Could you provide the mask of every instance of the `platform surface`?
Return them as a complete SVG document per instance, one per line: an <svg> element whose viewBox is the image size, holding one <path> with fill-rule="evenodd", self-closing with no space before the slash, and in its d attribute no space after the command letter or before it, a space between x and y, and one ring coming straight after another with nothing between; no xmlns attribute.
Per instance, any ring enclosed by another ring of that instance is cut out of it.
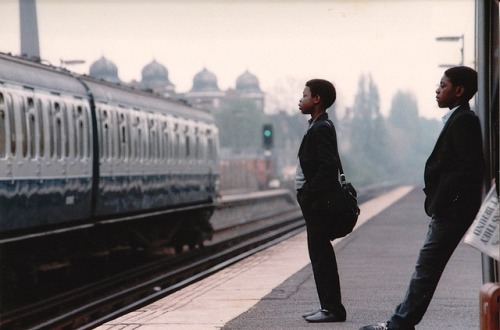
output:
<svg viewBox="0 0 500 330"><path fill-rule="evenodd" d="M152 329L200 330L211 329L338 329L357 329L363 325L386 320L403 297L412 273L419 250L424 241L429 221L423 210L423 194L420 188L404 185L361 205L362 212L356 230L345 238L334 241L341 282L343 302L347 310L347 321L342 323L310 324L301 318L301 314L318 307L318 300L307 252L305 231L279 244L249 257L199 282L158 301L100 326L99 330ZM481 254L462 242L449 262L427 313L417 329L479 329L478 305L481 283Z"/></svg>

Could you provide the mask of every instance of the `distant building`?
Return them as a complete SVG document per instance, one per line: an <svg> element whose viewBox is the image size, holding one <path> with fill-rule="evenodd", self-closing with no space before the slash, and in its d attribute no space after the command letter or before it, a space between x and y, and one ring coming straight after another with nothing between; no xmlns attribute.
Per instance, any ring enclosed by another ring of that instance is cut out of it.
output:
<svg viewBox="0 0 500 330"><path fill-rule="evenodd" d="M165 66L159 63L154 59L152 62L144 67L142 71L142 80L139 86L143 89L150 90L158 94L162 95L166 97L175 97L175 85L170 82L168 76L168 71Z"/></svg>
<svg viewBox="0 0 500 330"><path fill-rule="evenodd" d="M264 157L261 139L261 125L264 119L265 93L260 89L258 77L246 70L235 80L235 87L224 90L219 89L217 76L205 67L193 77L192 88L188 91L179 93L175 91L175 85L169 80L167 68L155 60L145 66L142 70L142 78L141 82L133 80L127 83L120 82L117 66L103 56L91 66L89 75L106 81L125 84L131 87L149 91L168 98L183 100L194 107L208 111L215 115L221 138L220 157L221 189L253 190L267 188L267 182L277 168L269 164L270 160ZM275 163L278 158L278 152L275 152L270 163ZM249 106L248 100L252 101L254 106ZM225 144L221 143L223 135ZM244 99L246 102L237 102ZM225 115L220 115L223 110ZM296 152L294 147L292 153Z"/></svg>
<svg viewBox="0 0 500 330"><path fill-rule="evenodd" d="M190 91L184 94L189 103L196 107L206 109L215 112L220 108L221 100L225 98L225 92L219 89L216 76L205 68L203 70L196 74L193 80L193 85Z"/></svg>
<svg viewBox="0 0 500 330"><path fill-rule="evenodd" d="M154 60L142 69L142 79L140 82L132 81L126 84L132 87L151 91L152 92L169 98L186 99L189 103L195 107L207 110L213 113L217 112L225 100L232 98L252 99L258 109L263 109L265 94L260 90L258 78L247 70L236 79L236 85L235 89L221 90L218 86L217 78L215 74L204 68L194 76L192 89L184 93L176 93L174 84L170 82L167 68L155 60ZM103 56L93 63L90 68L89 75L93 77L115 83L120 83L125 84L118 78L118 68L114 63Z"/></svg>
<svg viewBox="0 0 500 330"><path fill-rule="evenodd" d="M116 83L121 83L121 81L118 77L118 68L114 63L102 56L99 60L96 61L90 66L89 75L98 79L102 79L109 82Z"/></svg>
<svg viewBox="0 0 500 330"><path fill-rule="evenodd" d="M264 107L264 94L259 87L259 83L258 78L247 70L237 78L236 83L236 90L240 97L243 98L252 99L255 103L257 107L263 109Z"/></svg>

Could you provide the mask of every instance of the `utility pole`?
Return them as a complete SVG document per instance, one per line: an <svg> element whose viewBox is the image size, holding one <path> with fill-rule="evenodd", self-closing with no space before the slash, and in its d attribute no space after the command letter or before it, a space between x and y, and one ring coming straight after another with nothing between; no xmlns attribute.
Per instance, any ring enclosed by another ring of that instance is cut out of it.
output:
<svg viewBox="0 0 500 330"><path fill-rule="evenodd" d="M19 0L20 10L20 28L21 50L21 55L30 59L33 59L40 62L40 55L39 40L37 19L36 6L36 0Z"/></svg>

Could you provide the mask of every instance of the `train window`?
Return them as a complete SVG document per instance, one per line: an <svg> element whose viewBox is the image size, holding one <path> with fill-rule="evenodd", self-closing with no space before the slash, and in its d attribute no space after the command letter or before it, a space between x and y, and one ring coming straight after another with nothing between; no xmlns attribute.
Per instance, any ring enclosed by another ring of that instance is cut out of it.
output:
<svg viewBox="0 0 500 330"><path fill-rule="evenodd" d="M188 158L190 157L190 138L187 134L185 137L185 157Z"/></svg>
<svg viewBox="0 0 500 330"><path fill-rule="evenodd" d="M150 130L149 133L149 141L150 139L149 148L149 156L151 160L155 158L155 142L156 140L155 135L156 135L154 131Z"/></svg>
<svg viewBox="0 0 500 330"><path fill-rule="evenodd" d="M148 138L148 134L147 129L141 129L140 133L141 135L141 160L147 160L149 157Z"/></svg>
<svg viewBox="0 0 500 330"><path fill-rule="evenodd" d="M111 140L108 123L104 123L103 126L103 144L104 142L103 154L106 159L109 159L111 156L111 150L110 146Z"/></svg>
<svg viewBox="0 0 500 330"><path fill-rule="evenodd" d="M196 159L200 159L201 158L200 155L200 139L198 135L195 138L195 155L194 155Z"/></svg>
<svg viewBox="0 0 500 330"><path fill-rule="evenodd" d="M7 118L6 123L7 121L7 126L11 132L7 132L8 135L10 133L9 141L10 139L10 154L15 156L16 152L16 130L14 114L14 105L13 100L11 95L8 95L6 103L7 105L6 110Z"/></svg>
<svg viewBox="0 0 500 330"><path fill-rule="evenodd" d="M61 107L62 111L61 112L61 123L62 121L61 131L62 147L65 149L62 149L62 155L67 158L69 157L70 145L70 138L74 138L74 134L69 134L69 121L67 109L66 104L62 104Z"/></svg>
<svg viewBox="0 0 500 330"><path fill-rule="evenodd" d="M29 142L29 148L28 153L31 159L35 158L36 147L35 126L35 114L33 113L29 113L28 116L28 128L29 134L28 138Z"/></svg>
<svg viewBox="0 0 500 330"><path fill-rule="evenodd" d="M121 157L121 149L119 148L120 140L120 131L119 127L117 127L116 123L118 114L114 111L111 111L110 125L109 125L111 141L109 142L111 143L110 148L111 154L111 158L120 159Z"/></svg>
<svg viewBox="0 0 500 330"><path fill-rule="evenodd" d="M62 159L69 156L69 141L68 124L67 113L65 104L62 104L58 102L54 102L53 107L53 133L54 153L57 159Z"/></svg>
<svg viewBox="0 0 500 330"><path fill-rule="evenodd" d="M55 156L59 159L61 159L63 154L62 134L62 130L61 111L60 105L57 101L54 104L54 138Z"/></svg>
<svg viewBox="0 0 500 330"><path fill-rule="evenodd" d="M158 131L159 125L154 125L156 126L155 135L155 156L154 154L155 160L159 160L161 157L161 147L160 136L160 132Z"/></svg>
<svg viewBox="0 0 500 330"><path fill-rule="evenodd" d="M27 144L27 155L31 159L35 158L36 147L35 126L35 122L34 103L33 98L29 97L27 99L27 106L26 110L27 116L26 115L27 123L27 130L26 134Z"/></svg>
<svg viewBox="0 0 500 330"><path fill-rule="evenodd" d="M170 158L169 151L170 150L169 145L170 139L169 141L168 128L168 124L167 122L163 122L162 133L163 131L162 138L162 146L163 150L162 153L163 159L167 159Z"/></svg>
<svg viewBox="0 0 500 330"><path fill-rule="evenodd" d="M156 160L159 158L160 152L160 141L158 131L158 124L155 120L155 118L150 118L148 127L149 129L149 148L150 146L149 154L149 158L152 160Z"/></svg>
<svg viewBox="0 0 500 330"><path fill-rule="evenodd" d="M102 112L103 117L102 126L102 135L101 139L102 143L102 154L103 158L108 158L109 156L108 144L109 138L109 127L107 121L108 114L107 110Z"/></svg>
<svg viewBox="0 0 500 330"><path fill-rule="evenodd" d="M17 107L19 108L18 112L20 116L19 122L20 126L20 131L18 135L18 139L20 139L21 145L21 155L23 158L27 157L28 148L27 139L27 121L26 110L25 106L24 99L18 96L17 101Z"/></svg>
<svg viewBox="0 0 500 330"><path fill-rule="evenodd" d="M5 109L1 106L4 104L0 104L0 154L0 158L4 158L6 155L6 116Z"/></svg>
<svg viewBox="0 0 500 330"><path fill-rule="evenodd" d="M208 137L207 143L208 147L208 156L211 161L213 158L213 156L212 156L214 152L213 149L214 151L214 146L213 141L211 137Z"/></svg>
<svg viewBox="0 0 500 330"><path fill-rule="evenodd" d="M137 161L145 160L148 152L147 139L147 132L145 128L146 122L144 122L142 117L137 116L133 125L135 133L134 146L134 156Z"/></svg>
<svg viewBox="0 0 500 330"><path fill-rule="evenodd" d="M4 158L6 156L7 144L7 131L6 110L5 101L3 93L0 92L0 158Z"/></svg>
<svg viewBox="0 0 500 330"><path fill-rule="evenodd" d="M128 140L126 137L126 127L121 125L119 133L120 135L120 151L119 153L123 156L121 157L126 158L126 152L127 140Z"/></svg>
<svg viewBox="0 0 500 330"><path fill-rule="evenodd" d="M180 138L179 133L177 133L175 134L174 149L174 157L175 159L179 159L180 155Z"/></svg>
<svg viewBox="0 0 500 330"><path fill-rule="evenodd" d="M137 132L136 151L136 158L137 160L141 160L142 155L143 151L141 150L142 148L143 141L142 130L139 126L136 132Z"/></svg>
<svg viewBox="0 0 500 330"><path fill-rule="evenodd" d="M100 137L101 137L100 141L101 145L101 159L108 159L114 156L113 149L113 144L115 139L111 131L113 127L112 122L112 116L115 114L105 109L100 109L100 120L101 122L100 127L101 133Z"/></svg>
<svg viewBox="0 0 500 330"><path fill-rule="evenodd" d="M140 145L138 137L138 133L139 117L135 116L131 116L130 127L130 140L131 138L130 145L131 145L130 158L133 159L137 160L138 156L138 151L140 147Z"/></svg>
<svg viewBox="0 0 500 330"><path fill-rule="evenodd" d="M129 140L128 131L127 118L126 114L122 112L123 113L119 113L119 132L118 130L119 138L119 148L119 153L123 159L128 158L129 154Z"/></svg>
<svg viewBox="0 0 500 330"><path fill-rule="evenodd" d="M155 146L154 148L155 141L156 139L155 140L154 122L152 119L148 119L148 131L149 143L150 141L148 148L149 146L149 155L150 159L153 159L154 157Z"/></svg>
<svg viewBox="0 0 500 330"><path fill-rule="evenodd" d="M77 106L73 108L74 124L75 135L74 144L74 157L80 159L84 158L83 157L83 142L84 136L82 118L82 107L78 105Z"/></svg>
<svg viewBox="0 0 500 330"><path fill-rule="evenodd" d="M49 130L48 128L49 141L48 148L49 146L49 151L48 153L50 158L54 158L54 149L55 151L54 142L54 115L52 105L50 102L48 105L48 120Z"/></svg>
<svg viewBox="0 0 500 330"><path fill-rule="evenodd" d="M208 158L211 160L216 160L216 147L214 139L214 135L210 129L208 130L207 131L207 142L208 154Z"/></svg>
<svg viewBox="0 0 500 330"><path fill-rule="evenodd" d="M42 104L40 100L38 100L36 109L37 117L37 128L36 126L37 131L38 147L39 148L38 153L40 157L44 157L45 151L45 147L44 149L45 143L44 144L45 138L43 126L43 115Z"/></svg>
<svg viewBox="0 0 500 330"><path fill-rule="evenodd" d="M105 155L104 150L105 146L104 139L104 130L103 128L104 124L103 120L104 122L103 116L104 118L104 112L100 111L99 113L100 121L98 126L99 136L99 145L100 159L104 159Z"/></svg>
<svg viewBox="0 0 500 330"><path fill-rule="evenodd" d="M86 106L82 108L83 112L82 121L83 126L84 142L84 157L86 158L90 158L91 152L91 143L92 139L91 136L90 121L90 117L89 119L90 114Z"/></svg>
<svg viewBox="0 0 500 330"><path fill-rule="evenodd" d="M86 156L85 147L86 143L85 141L86 137L84 121L85 121L85 113L81 105L76 105L74 115L74 127L75 133L74 131L75 137L74 141L75 155L76 159L84 159Z"/></svg>
<svg viewBox="0 0 500 330"><path fill-rule="evenodd" d="M70 158L74 159L78 159L78 138L79 140L78 131L78 121L77 110L74 104L71 104L71 106L68 106L68 126L67 130L69 133L69 138L70 138L69 142L70 148L69 152Z"/></svg>

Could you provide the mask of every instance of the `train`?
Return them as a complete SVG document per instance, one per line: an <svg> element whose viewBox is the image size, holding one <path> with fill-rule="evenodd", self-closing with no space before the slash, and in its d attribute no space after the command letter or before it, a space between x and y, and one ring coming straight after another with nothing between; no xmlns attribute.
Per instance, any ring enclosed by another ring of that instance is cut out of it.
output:
<svg viewBox="0 0 500 330"><path fill-rule="evenodd" d="M184 101L165 98L150 92L73 73L62 68L2 53L0 57L0 256L2 264L28 264L39 269L43 265L71 263L71 256L107 255L118 250L142 250L159 245L174 247L178 253L187 245L192 248L200 246L214 234L209 220L214 210L218 191L219 174L218 165L219 150L218 129L210 112L192 107Z"/></svg>

